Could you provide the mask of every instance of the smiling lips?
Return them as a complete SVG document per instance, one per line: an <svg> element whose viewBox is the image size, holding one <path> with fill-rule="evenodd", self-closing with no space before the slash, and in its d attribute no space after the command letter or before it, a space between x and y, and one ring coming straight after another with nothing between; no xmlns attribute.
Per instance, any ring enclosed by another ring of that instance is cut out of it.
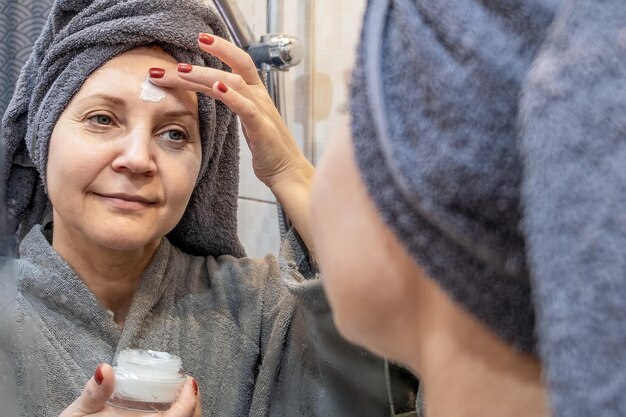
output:
<svg viewBox="0 0 626 417"><path fill-rule="evenodd" d="M113 194L95 194L107 203L117 209L125 211L138 211L154 205L156 200L149 199L142 196L120 193Z"/></svg>

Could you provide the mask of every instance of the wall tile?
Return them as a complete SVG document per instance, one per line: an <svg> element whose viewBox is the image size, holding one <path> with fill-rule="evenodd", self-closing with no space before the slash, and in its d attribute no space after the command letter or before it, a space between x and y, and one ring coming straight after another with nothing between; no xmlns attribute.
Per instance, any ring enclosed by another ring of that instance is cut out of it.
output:
<svg viewBox="0 0 626 417"><path fill-rule="evenodd" d="M238 235L248 255L252 257L261 257L269 253L278 254L280 242L280 235L277 212L277 206L274 204L262 203L239 199L238 220Z"/></svg>
<svg viewBox="0 0 626 417"><path fill-rule="evenodd" d="M313 79L313 114L314 124L313 135L318 159L322 156L327 144L337 130L345 121L348 116L346 112L348 101L348 84L350 72L356 58L356 48L361 29L362 18L366 4L366 0L319 0L316 4L314 34L315 44L314 55L315 71Z"/></svg>

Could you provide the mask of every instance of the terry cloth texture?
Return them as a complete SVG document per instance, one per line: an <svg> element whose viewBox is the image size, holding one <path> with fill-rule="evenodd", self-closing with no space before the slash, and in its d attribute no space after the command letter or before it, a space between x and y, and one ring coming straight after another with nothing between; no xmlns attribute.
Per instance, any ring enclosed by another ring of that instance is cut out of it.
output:
<svg viewBox="0 0 626 417"><path fill-rule="evenodd" d="M479 1L370 0L352 84L352 130L359 169L380 214L419 264L457 302L516 348L538 354L543 364L556 417L626 415L626 256L626 1L568 0Z"/></svg>
<svg viewBox="0 0 626 417"><path fill-rule="evenodd" d="M164 239L144 273L123 328L119 328L74 271L51 247L40 226L35 226L20 245L20 258L8 264L18 275L17 308L0 310L0 323L14 323L15 330L3 336L2 344L9 344L9 364L15 364L18 399L23 408L21 415L31 417L55 417L77 398L99 363L112 363L117 353L126 348L139 348L166 351L180 356L186 373L197 379L202 399L203 416L303 416L379 417L387 414L388 406L383 361L348 343L339 336L333 325L331 311L325 298L321 281L311 272L307 253L296 235L287 233L280 260L270 255L263 259L237 258L227 255L216 257L197 257L184 253ZM395 378L394 391L403 394L395 409L406 411L415 400L413 387Z"/></svg>
<svg viewBox="0 0 626 417"><path fill-rule="evenodd" d="M40 224L51 209L46 193L46 167L50 136L61 113L89 76L111 58L137 47L157 44L179 61L227 70L223 63L200 50L197 44L198 33L205 32L228 38L226 27L214 10L196 0L58 0L54 4L45 26L19 78L15 92L2 121L2 142L5 154L2 180L6 187L6 202L19 240L36 224ZM184 216L169 236L172 243L189 253L201 255L245 255L236 235L236 214L238 183L238 158L239 146L237 117L224 105L199 93L199 115L203 154L200 175Z"/></svg>

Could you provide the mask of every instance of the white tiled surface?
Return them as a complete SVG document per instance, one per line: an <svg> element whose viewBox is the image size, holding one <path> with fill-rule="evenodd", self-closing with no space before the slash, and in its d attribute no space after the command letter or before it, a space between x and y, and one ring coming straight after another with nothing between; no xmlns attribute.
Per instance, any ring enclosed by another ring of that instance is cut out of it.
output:
<svg viewBox="0 0 626 417"><path fill-rule="evenodd" d="M313 109L315 146L318 159L322 156L328 142L347 116L346 112L348 96L348 83L350 71L356 58L356 46L360 35L362 18L366 4L366 0L317 0L315 8L314 53L315 68Z"/></svg>
<svg viewBox="0 0 626 417"><path fill-rule="evenodd" d="M238 220L238 230L240 239L246 250L248 256L255 257L261 257L269 253L277 254L279 249L280 241L277 211L277 207L275 204L261 203L239 199Z"/></svg>
<svg viewBox="0 0 626 417"><path fill-rule="evenodd" d="M347 76L354 62L357 39L360 33L362 16L367 0L284 0L284 32L298 37L303 44L304 58L302 63L285 74L285 95L288 124L302 150L306 143L313 143L312 162L317 163L328 141L347 114L341 112L347 101ZM241 145L240 194L238 214L240 239L250 256L261 256L268 253L277 253L279 246L279 234L276 205L248 200L275 201L273 195L255 176L252 169L250 152L242 135ZM266 2L257 0L236 0L257 38L266 32Z"/></svg>

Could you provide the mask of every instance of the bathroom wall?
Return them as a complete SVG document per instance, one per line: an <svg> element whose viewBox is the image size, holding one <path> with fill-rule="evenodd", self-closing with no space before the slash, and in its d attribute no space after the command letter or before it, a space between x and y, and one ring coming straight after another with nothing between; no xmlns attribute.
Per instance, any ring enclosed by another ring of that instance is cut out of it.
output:
<svg viewBox="0 0 626 417"><path fill-rule="evenodd" d="M301 148L314 163L318 161L332 135L343 118L348 117L344 111L347 100L347 84L349 71L354 61L356 43L360 32L362 15L366 4L366 0L284 0L284 33L297 36L302 42L305 52L303 62L285 74L285 85L286 115L289 126ZM279 248L279 233L277 209L273 195L254 175L251 166L251 155L243 139L241 145L241 180L238 219L240 239L250 256L262 256L268 253L277 253ZM237 0L238 4L251 26L256 36L266 33L266 2L256 0Z"/></svg>

